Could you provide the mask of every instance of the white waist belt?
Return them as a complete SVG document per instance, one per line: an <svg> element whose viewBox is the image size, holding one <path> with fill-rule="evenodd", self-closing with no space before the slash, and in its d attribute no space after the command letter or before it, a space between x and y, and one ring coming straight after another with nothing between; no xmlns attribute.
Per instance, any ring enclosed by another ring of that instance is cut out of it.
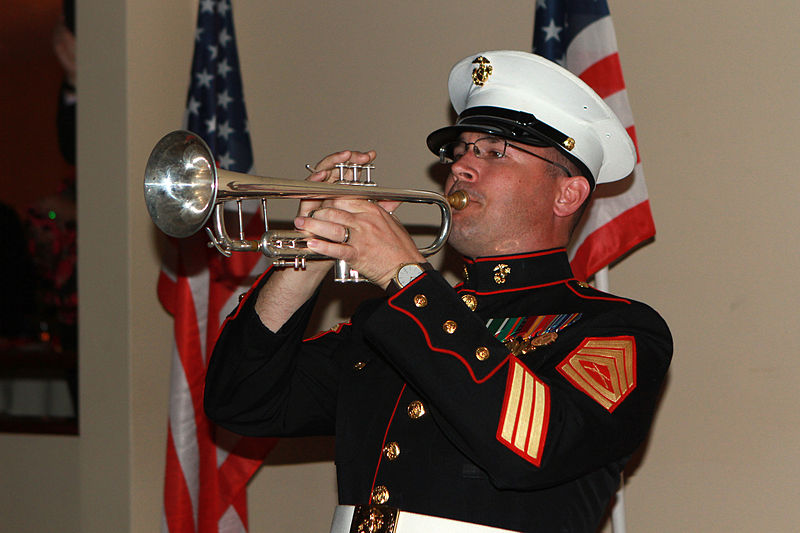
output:
<svg viewBox="0 0 800 533"><path fill-rule="evenodd" d="M387 506L373 505L354 506L350 505L337 505L335 510L330 533L516 533L509 530L443 518L409 512L395 509Z"/></svg>

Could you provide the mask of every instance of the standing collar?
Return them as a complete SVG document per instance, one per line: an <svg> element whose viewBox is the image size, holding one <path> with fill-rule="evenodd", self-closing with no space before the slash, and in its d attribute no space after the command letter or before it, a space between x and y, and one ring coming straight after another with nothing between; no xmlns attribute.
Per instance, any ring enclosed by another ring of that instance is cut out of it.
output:
<svg viewBox="0 0 800 533"><path fill-rule="evenodd" d="M475 259L464 258L464 269L465 281L457 288L485 294L518 290L548 285L574 278L564 247L546 250L508 255L484 257Z"/></svg>

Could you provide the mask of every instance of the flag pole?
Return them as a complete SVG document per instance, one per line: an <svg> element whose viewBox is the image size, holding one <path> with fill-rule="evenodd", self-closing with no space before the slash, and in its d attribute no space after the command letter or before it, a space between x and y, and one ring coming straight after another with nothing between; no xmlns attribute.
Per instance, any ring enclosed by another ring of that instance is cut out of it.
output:
<svg viewBox="0 0 800 533"><path fill-rule="evenodd" d="M611 515L612 529L613 533L626 533L626 521L624 501L624 478L621 474L620 479L620 484L617 493ZM601 269L594 275L595 279L595 287L599 290L605 292L609 292L609 267L607 266Z"/></svg>
<svg viewBox="0 0 800 533"><path fill-rule="evenodd" d="M609 271L609 267L605 266L594 274L595 280L595 287L599 290L603 292L609 292L609 279L608 275Z"/></svg>
<svg viewBox="0 0 800 533"><path fill-rule="evenodd" d="M612 533L626 533L626 521L624 495L624 475L620 474L620 485L617 492L611 518L612 524Z"/></svg>
<svg viewBox="0 0 800 533"><path fill-rule="evenodd" d="M627 128L636 145L636 138L631 111L621 70L615 33L606 1L537 0L535 10L533 48L534 52L564 66L585 81L606 101ZM600 265L606 265L594 274L595 288L609 293L608 265L638 245L653 237L655 232L641 166L637 164L632 173L632 184L625 193L595 199L570 247L570 261L575 277L587 280ZM624 479L620 475L620 482L611 515L613 533L626 533L624 501Z"/></svg>
<svg viewBox="0 0 800 533"><path fill-rule="evenodd" d="M238 302L238 297L266 267L266 260L262 254L240 254L228 260L208 249L202 239L172 241L177 247L168 254L175 264L163 264L158 287L159 299L174 317L174 339L165 468L162 533L246 533L248 529L247 504L247 484L276 440L232 436L214 425L204 414L202 402L206 366L222 323ZM202 137L211 149L220 168L247 173L254 165L230 0L198 0L197 25L183 127Z"/></svg>

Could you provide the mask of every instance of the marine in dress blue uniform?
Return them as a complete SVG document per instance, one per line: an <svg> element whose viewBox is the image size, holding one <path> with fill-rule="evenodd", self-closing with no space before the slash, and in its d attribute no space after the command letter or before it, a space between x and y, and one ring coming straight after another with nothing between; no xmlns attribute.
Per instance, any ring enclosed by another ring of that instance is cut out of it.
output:
<svg viewBox="0 0 800 533"><path fill-rule="evenodd" d="M268 436L335 435L339 503L347 507L347 531L455 531L460 525L537 532L595 532L615 490L626 461L646 437L673 349L669 330L659 315L645 304L594 290L573 276L563 247L465 258L464 281L454 288L426 262L399 267L385 297L362 303L349 322L309 339L303 338L317 295L306 300L275 332L265 326L256 309L257 296L276 271L269 269L226 322L208 366L205 403L209 417L223 427L245 435ZM451 99L461 115L457 124L432 133L428 144L435 153L468 131L495 136L533 146L557 145L592 186L630 173L630 141L617 121L598 101L603 102L563 70L527 53L487 52L457 64L450 76ZM578 116L559 121L558 116L571 113L547 100L570 99L567 88L580 96ZM530 75L551 89L534 90L535 98L528 95ZM518 120L538 103L537 122ZM402 528L404 516L424 519L421 524ZM555 118L538 121L550 112Z"/></svg>

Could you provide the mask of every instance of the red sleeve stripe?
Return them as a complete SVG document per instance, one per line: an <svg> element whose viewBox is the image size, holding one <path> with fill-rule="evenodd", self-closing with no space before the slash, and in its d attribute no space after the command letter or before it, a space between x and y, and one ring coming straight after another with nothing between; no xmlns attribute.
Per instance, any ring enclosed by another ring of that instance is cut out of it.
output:
<svg viewBox="0 0 800 533"><path fill-rule="evenodd" d="M510 358L509 371L504 400L497 433L497 439L512 451L536 466L540 466L547 432L550 409L550 394L548 386L515 358Z"/></svg>

